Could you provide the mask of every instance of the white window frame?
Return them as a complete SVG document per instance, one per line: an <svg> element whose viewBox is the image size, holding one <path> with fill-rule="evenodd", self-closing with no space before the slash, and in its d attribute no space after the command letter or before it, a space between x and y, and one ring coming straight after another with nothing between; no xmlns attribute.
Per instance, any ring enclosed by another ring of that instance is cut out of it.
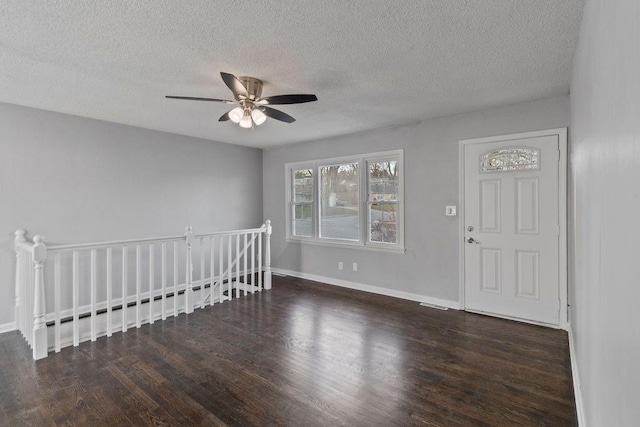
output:
<svg viewBox="0 0 640 427"><path fill-rule="evenodd" d="M404 149L389 151L363 154L290 163L285 164L286 212L286 241L291 242L318 245L404 253ZM357 163L359 170L359 240L351 240L320 237L320 211L321 205L319 188L321 179L320 170L323 166L335 165L346 163ZM398 179L396 243L371 242L369 224L369 194L370 190L368 164L372 162L383 162L385 161L397 161L399 169ZM293 214L294 210L293 189L293 171L292 170L311 169L313 173L313 191L312 237L297 236L293 235Z"/></svg>

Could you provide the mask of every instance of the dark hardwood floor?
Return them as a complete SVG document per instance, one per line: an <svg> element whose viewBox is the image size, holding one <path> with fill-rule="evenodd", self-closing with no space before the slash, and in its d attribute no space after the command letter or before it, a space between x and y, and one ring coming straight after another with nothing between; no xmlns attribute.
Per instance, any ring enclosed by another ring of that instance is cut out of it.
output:
<svg viewBox="0 0 640 427"><path fill-rule="evenodd" d="M451 310L445 311L423 307L413 302L364 293L293 278L274 277L274 289L161 322L65 349L37 362L32 362L28 348L17 332L0 334L0 425L196 425L385 426L426 425L455 426L576 425L573 391L566 332Z"/></svg>

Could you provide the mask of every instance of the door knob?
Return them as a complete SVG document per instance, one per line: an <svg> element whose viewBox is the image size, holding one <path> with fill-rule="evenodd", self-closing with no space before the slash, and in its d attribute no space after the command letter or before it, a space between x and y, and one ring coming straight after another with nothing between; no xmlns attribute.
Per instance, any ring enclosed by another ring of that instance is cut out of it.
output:
<svg viewBox="0 0 640 427"><path fill-rule="evenodd" d="M471 237L467 239L467 243L471 243L480 244L480 242L475 240L473 237Z"/></svg>

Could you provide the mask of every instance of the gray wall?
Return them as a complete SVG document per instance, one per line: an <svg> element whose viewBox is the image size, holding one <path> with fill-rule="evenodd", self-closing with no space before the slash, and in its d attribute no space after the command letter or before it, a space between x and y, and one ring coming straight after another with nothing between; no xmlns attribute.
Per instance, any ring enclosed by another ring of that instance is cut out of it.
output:
<svg viewBox="0 0 640 427"><path fill-rule="evenodd" d="M16 229L25 228L31 236L42 233L48 243L74 243L182 234L186 225L192 225L197 232L256 227L262 223L262 159L261 150L220 143L0 103L0 327L14 321L14 275L13 234Z"/></svg>
<svg viewBox="0 0 640 427"><path fill-rule="evenodd" d="M569 97L557 97L532 102L434 119L414 124L347 136L268 149L263 152L264 196L264 215L274 223L273 250L273 265L278 268L327 277L435 298L457 301L459 297L458 217L444 217L445 205L458 204L458 141L464 139L569 126ZM405 254L387 253L290 243L285 242L285 163L290 162L381 151L401 148L405 149ZM337 271L337 261L345 262L345 270ZM358 262L358 272L351 271L351 262Z"/></svg>
<svg viewBox="0 0 640 427"><path fill-rule="evenodd" d="M571 289L571 320L574 333L578 369L588 426L625 426L638 425L640 418L640 316L638 309L640 298L640 226L640 30L640 3L636 0L588 0L586 4L579 44L574 61L571 89L571 127L570 136L574 205L574 253Z"/></svg>

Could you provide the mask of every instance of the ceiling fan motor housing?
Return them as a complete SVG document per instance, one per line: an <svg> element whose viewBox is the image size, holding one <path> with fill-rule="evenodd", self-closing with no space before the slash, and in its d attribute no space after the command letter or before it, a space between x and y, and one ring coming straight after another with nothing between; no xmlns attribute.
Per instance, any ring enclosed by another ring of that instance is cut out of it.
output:
<svg viewBox="0 0 640 427"><path fill-rule="evenodd" d="M239 76L238 79L245 87L249 95L249 100L254 100L260 98L262 90L263 85L262 81L256 78L247 76Z"/></svg>

